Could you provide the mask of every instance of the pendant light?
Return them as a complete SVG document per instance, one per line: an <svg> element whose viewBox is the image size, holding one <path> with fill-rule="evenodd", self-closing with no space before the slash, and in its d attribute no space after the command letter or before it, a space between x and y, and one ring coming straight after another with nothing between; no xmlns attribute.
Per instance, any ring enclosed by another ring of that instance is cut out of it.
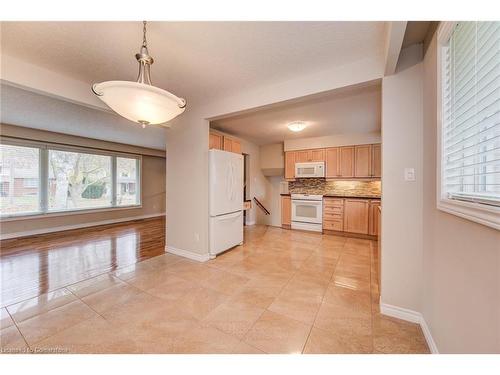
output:
<svg viewBox="0 0 500 375"><path fill-rule="evenodd" d="M143 128L150 124L162 124L174 118L183 113L186 107L186 101L165 90L152 85L150 75L150 68L154 61L152 57L148 54L146 35L146 21L143 21L143 42L139 53L135 55L139 65L139 71L137 82L127 81L109 81L93 84L92 90L96 96L109 106L114 111L127 119L141 124Z"/></svg>

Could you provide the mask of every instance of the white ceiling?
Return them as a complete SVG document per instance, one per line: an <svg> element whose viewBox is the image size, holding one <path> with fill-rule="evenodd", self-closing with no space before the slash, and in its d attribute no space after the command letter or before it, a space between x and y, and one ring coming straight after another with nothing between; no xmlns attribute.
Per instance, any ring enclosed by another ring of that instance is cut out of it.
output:
<svg viewBox="0 0 500 375"><path fill-rule="evenodd" d="M339 134L364 133L379 132L381 125L381 91L380 82L374 82L370 84L333 91L329 93L270 107L264 109L213 121L210 125L214 128L251 141L260 145L281 142L288 139L314 137ZM300 132L292 132L287 127L288 122L299 121L305 121L308 125L306 129Z"/></svg>
<svg viewBox="0 0 500 375"><path fill-rule="evenodd" d="M90 108L10 86L2 84L1 89L0 119L3 123L79 136L164 150L167 129L160 126L152 126L142 129L139 125L114 114Z"/></svg>
<svg viewBox="0 0 500 375"><path fill-rule="evenodd" d="M188 105L217 97L224 97L241 90L286 80L298 76L372 57L382 56L384 37L384 22L150 22L148 28L149 51L156 61L152 67L152 79L154 84L188 100ZM135 80L137 75L137 63L134 56L142 41L142 22L2 22L2 53L45 67L81 80L90 84L107 80Z"/></svg>

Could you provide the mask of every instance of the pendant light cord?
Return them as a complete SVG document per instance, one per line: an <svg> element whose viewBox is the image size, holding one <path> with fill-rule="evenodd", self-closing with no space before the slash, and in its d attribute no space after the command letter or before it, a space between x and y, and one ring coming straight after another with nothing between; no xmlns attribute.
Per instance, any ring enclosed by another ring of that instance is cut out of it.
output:
<svg viewBox="0 0 500 375"><path fill-rule="evenodd" d="M143 21L143 41L142 45L143 47L147 47L146 32L146 27L147 21Z"/></svg>

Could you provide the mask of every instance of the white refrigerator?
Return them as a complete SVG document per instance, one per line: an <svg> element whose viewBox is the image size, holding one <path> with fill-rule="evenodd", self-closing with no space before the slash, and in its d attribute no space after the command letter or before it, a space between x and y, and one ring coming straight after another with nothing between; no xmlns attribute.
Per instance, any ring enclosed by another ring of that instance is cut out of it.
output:
<svg viewBox="0 0 500 375"><path fill-rule="evenodd" d="M210 254L213 258L218 254L233 247L243 243L243 208L244 160L243 155L225 151L211 149L209 153L209 226Z"/></svg>

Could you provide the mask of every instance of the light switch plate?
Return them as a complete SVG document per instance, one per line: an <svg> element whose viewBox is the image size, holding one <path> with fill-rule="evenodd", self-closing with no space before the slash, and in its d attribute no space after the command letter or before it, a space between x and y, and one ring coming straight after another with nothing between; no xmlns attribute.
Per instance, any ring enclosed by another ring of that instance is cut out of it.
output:
<svg viewBox="0 0 500 375"><path fill-rule="evenodd" d="M405 168L404 171L404 175L405 181L415 181L415 169L413 168Z"/></svg>

